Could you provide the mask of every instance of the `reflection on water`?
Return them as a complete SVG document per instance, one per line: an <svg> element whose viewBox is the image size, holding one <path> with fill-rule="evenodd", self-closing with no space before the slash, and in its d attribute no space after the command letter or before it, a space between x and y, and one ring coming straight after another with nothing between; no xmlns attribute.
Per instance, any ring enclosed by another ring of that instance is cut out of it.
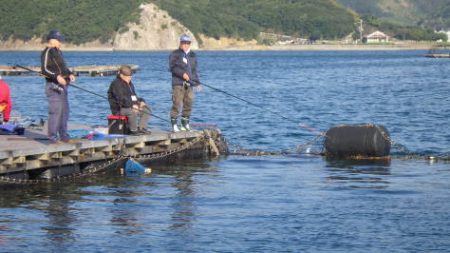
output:
<svg viewBox="0 0 450 253"><path fill-rule="evenodd" d="M448 244L450 225L448 186L448 165L437 163L431 166L424 162L421 171L411 170L411 162L352 161L332 160L324 161L319 157L304 157L235 157L214 161L191 161L175 164L152 164L153 174L148 176L130 177L107 175L60 184L35 186L28 188L5 191L0 194L0 251L11 252L77 252L82 251L173 252L235 251L242 252L260 251L269 252L302 252L312 248L316 251L346 252L362 248L381 253L386 248L399 249L399 245L410 245L408 249L433 249L437 243L442 250ZM372 240L377 235L389 235L389 239Z"/></svg>
<svg viewBox="0 0 450 253"><path fill-rule="evenodd" d="M137 210L132 206L139 203L139 200L135 198L141 193L135 191L133 188L117 188L114 193L112 201L113 207L108 210L111 214L111 218L110 222L112 227L117 228L113 233L120 235L130 235L142 233L142 229L143 225L136 214Z"/></svg>
<svg viewBox="0 0 450 253"><path fill-rule="evenodd" d="M69 247L72 242L77 241L72 231L74 231L73 224L76 220L76 215L70 204L79 200L81 197L73 194L65 194L69 191L75 190L75 188L68 186L64 186L56 184L44 184L37 186L24 186L20 188L4 190L0 196L0 207L17 208L24 208L35 215L29 215L18 212L12 220L21 220L26 223L19 225L23 226L24 232L29 232L39 234L46 238L44 243L45 247L51 251L56 251L61 252L62 249ZM10 242L14 240L24 243L17 234L12 233L15 229L11 227L5 230L5 241ZM39 230L32 231L36 223L38 224Z"/></svg>
<svg viewBox="0 0 450 253"><path fill-rule="evenodd" d="M198 160L192 160L190 161L186 161L174 163L153 164L152 168L155 173L172 177L171 186L175 191L172 201L171 207L173 211L171 215L170 214L171 220L170 231L177 233L188 233L192 227L193 221L195 219L196 211L193 201L197 198L196 191L200 189L195 177L200 177L203 175L210 177L214 175L215 169L209 165L206 161Z"/></svg>
<svg viewBox="0 0 450 253"><path fill-rule="evenodd" d="M193 188L193 184L192 173L186 170L179 170L174 176L175 181L173 185L177 192L174 198L173 205L172 203L173 212L171 216L172 223L171 230L177 230L182 232L187 231L191 228L192 224L192 219L194 218L195 212L194 207L192 202L195 197L195 192Z"/></svg>
<svg viewBox="0 0 450 253"><path fill-rule="evenodd" d="M351 188L367 188L380 189L387 188L389 184L390 167L391 161L390 159L357 160L331 159L326 159L326 167L330 175L327 179Z"/></svg>

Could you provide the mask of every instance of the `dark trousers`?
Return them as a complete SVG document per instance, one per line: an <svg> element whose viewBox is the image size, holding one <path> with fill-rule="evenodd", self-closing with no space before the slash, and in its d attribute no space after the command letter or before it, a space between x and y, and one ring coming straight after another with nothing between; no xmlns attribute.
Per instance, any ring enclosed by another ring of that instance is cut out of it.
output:
<svg viewBox="0 0 450 253"><path fill-rule="evenodd" d="M175 85L172 90L172 102L173 102L171 111L170 116L172 118L177 118L180 112L181 109L182 113L182 117L187 118L189 118L191 114L192 110L193 101L194 97L194 93L192 87L184 88L183 86Z"/></svg>
<svg viewBox="0 0 450 253"><path fill-rule="evenodd" d="M69 117L69 110L68 93L67 88L62 89L64 90L59 91L55 89L55 84L47 82L45 88L45 92L48 99L48 135L49 139L55 141L59 139L62 140L67 140L71 138L67 132L68 128L67 125Z"/></svg>
<svg viewBox="0 0 450 253"><path fill-rule="evenodd" d="M138 129L143 130L147 130L148 126L148 122L150 118L151 111L150 107L146 106L140 110L134 110L131 108L121 108L120 111L120 115L127 116L128 118L129 126L131 131L137 131Z"/></svg>

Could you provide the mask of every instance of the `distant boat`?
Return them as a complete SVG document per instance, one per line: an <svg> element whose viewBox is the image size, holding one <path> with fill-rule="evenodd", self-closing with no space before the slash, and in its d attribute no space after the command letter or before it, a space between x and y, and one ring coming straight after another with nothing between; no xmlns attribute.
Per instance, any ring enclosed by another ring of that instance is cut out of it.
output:
<svg viewBox="0 0 450 253"><path fill-rule="evenodd" d="M439 47L435 47L429 50L427 54L425 54L425 57L434 58L450 58L450 48L449 48L445 46L437 46Z"/></svg>

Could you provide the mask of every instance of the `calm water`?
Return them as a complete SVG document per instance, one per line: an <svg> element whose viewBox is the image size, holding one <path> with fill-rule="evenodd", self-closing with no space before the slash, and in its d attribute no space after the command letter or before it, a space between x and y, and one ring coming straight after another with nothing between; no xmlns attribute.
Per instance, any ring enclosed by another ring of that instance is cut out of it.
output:
<svg viewBox="0 0 450 253"><path fill-rule="evenodd" d="M450 163L395 159L388 163L356 163L326 160L322 157L303 155L285 157L244 157L234 156L208 161L193 161L177 164L155 166L153 175L138 177L112 176L68 183L5 191L0 194L0 252L120 252L370 252L450 252ZM193 122L216 124L231 142L246 148L277 150L293 148L313 138L314 133L271 114L267 110L277 111L289 118L322 131L339 124L362 123L376 123L386 125L394 141L402 144L414 152L438 154L450 152L450 61L446 59L426 59L421 51L397 52L198 52L203 82L262 105L260 110L206 88L196 97ZM107 53L65 53L68 65L137 64L142 68L134 77L140 95L147 99L156 115L167 118L170 105L170 76L167 69L168 52ZM43 81L35 76L3 77L11 85L16 113L37 118L46 116L47 105L43 92ZM106 101L76 89L71 89L71 120L93 124L105 124L109 108ZM20 53L0 52L0 64L39 65L39 52ZM113 77L80 77L75 84L104 95ZM167 129L167 123L153 118L150 123L153 127Z"/></svg>

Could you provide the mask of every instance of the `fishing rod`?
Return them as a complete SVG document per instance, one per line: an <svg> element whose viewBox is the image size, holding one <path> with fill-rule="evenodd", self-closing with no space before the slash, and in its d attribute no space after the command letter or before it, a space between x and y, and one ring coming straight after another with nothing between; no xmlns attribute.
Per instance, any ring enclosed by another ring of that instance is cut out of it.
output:
<svg viewBox="0 0 450 253"><path fill-rule="evenodd" d="M303 128L311 132L314 132L319 134L325 137L325 133L321 131L307 125L308 124L299 123L296 121L292 119L285 116L279 112L274 110L269 109L245 99L242 98L223 90L207 84L203 83L195 82L192 80L188 81L186 81L192 85L196 84L205 86L213 90L224 94L244 102L260 109L263 109L275 115L276 115L285 120L299 125L299 127Z"/></svg>
<svg viewBox="0 0 450 253"><path fill-rule="evenodd" d="M81 90L96 96L100 97L109 101L108 97L105 96L89 90L76 85L72 83L70 83L70 86ZM49 78L48 76L43 73L29 68L21 65L20 65L17 64L13 66L16 67L21 68L28 71L39 74L41 76ZM138 111L152 116L166 122L168 122L170 121L166 119L156 115L140 109L137 109ZM120 102L115 102L118 103Z"/></svg>

